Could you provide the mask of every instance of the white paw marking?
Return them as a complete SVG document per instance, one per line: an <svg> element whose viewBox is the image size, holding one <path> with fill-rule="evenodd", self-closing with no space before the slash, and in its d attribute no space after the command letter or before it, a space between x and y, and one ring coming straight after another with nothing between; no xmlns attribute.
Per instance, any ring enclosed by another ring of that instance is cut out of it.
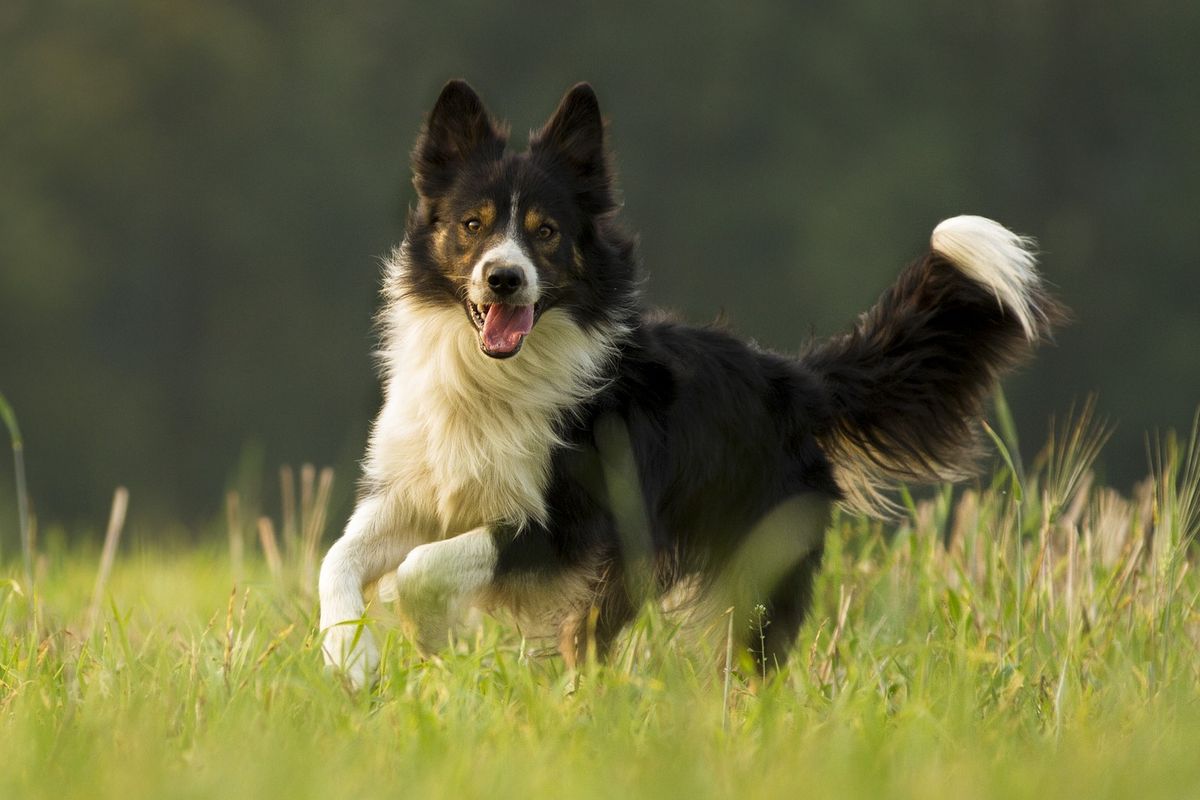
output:
<svg viewBox="0 0 1200 800"><path fill-rule="evenodd" d="M330 626L323 634L322 650L327 667L344 676L354 689L368 688L376 679L380 658L380 653L369 627L356 621Z"/></svg>

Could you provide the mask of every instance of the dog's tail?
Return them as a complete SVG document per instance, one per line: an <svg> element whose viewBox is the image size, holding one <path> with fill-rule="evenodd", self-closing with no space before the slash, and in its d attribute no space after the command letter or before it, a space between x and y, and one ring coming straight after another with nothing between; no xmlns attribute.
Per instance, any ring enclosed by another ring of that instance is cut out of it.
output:
<svg viewBox="0 0 1200 800"><path fill-rule="evenodd" d="M833 463L846 506L878 515L894 508L881 491L899 482L925 483L969 476L979 455L978 425L986 399L998 377L1024 360L1065 316L1065 311L1046 291L1037 270L1031 241L986 218L960 215L942 222L932 232L930 252L908 267L850 333L817 344L802 356L802 362L817 374L827 393L830 415L819 437Z"/></svg>

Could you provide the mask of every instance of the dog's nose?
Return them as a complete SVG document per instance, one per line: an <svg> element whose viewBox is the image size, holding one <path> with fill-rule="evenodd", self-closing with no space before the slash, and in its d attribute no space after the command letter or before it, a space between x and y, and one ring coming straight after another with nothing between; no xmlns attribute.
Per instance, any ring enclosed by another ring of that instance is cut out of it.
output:
<svg viewBox="0 0 1200 800"><path fill-rule="evenodd" d="M515 267L504 264L489 265L485 270L486 282L494 293L501 297L507 297L513 294L524 286L524 276L522 271Z"/></svg>

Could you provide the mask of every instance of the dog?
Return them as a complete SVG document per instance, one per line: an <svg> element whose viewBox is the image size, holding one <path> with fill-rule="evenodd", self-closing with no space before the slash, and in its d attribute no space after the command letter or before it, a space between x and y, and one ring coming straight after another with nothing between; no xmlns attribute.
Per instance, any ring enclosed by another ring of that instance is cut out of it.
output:
<svg viewBox="0 0 1200 800"><path fill-rule="evenodd" d="M372 683L380 653L365 616L364 590L375 583L400 605L426 650L445 644L449 618L463 606L503 606L554 625L566 664L604 655L647 599L690 582L715 591L719 576L739 571L741 614L756 609L758 627L744 636L745 651L766 668L785 662L808 608L833 505L886 516L888 486L956 480L969 476L980 451L977 430L991 387L1049 337L1064 311L1043 285L1029 240L984 217L956 216L934 227L930 246L844 335L811 344L799 357L770 353L715 326L697 328L642 310L635 240L621 228L613 167L597 97L588 84L574 86L521 153L507 149L508 134L465 81L446 84L421 129L411 160L417 203L408 215L405 238L386 263L381 316L384 402L370 432L359 499L345 529L324 559L318 581L325 662L359 687Z"/></svg>

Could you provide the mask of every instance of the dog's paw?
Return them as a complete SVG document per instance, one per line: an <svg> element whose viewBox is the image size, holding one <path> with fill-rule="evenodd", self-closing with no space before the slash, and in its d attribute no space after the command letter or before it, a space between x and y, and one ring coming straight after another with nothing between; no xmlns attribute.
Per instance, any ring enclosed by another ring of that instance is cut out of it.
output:
<svg viewBox="0 0 1200 800"><path fill-rule="evenodd" d="M322 649L327 669L344 677L354 689L362 689L370 686L375 682L380 659L379 649L369 628L357 620L330 626L324 632Z"/></svg>
<svg viewBox="0 0 1200 800"><path fill-rule="evenodd" d="M456 584L443 575L437 560L437 550L429 546L421 546L411 550L398 568L380 580L377 589L381 600L398 603L401 616L408 622L407 627L419 649L426 654L435 652L446 644L449 627L456 608Z"/></svg>

